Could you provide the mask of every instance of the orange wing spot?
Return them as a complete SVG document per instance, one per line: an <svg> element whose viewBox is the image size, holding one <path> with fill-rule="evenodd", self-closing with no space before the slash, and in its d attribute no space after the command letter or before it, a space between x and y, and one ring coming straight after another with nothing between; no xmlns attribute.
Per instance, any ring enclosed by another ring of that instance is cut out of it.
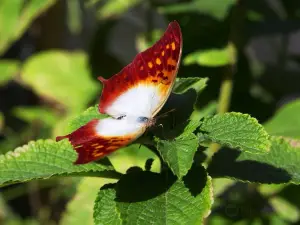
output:
<svg viewBox="0 0 300 225"><path fill-rule="evenodd" d="M141 71L145 69L144 68L142 65L140 68Z"/></svg>
<svg viewBox="0 0 300 225"><path fill-rule="evenodd" d="M169 49L170 47L170 45L168 43L166 46L166 49Z"/></svg>
<svg viewBox="0 0 300 225"><path fill-rule="evenodd" d="M153 66L152 62L148 62L148 67L150 68L154 67Z"/></svg>
<svg viewBox="0 0 300 225"><path fill-rule="evenodd" d="M158 58L156 58L156 64L160 65L161 64L161 60Z"/></svg>
<svg viewBox="0 0 300 225"><path fill-rule="evenodd" d="M176 66L177 62L171 58L168 58L167 63L169 65L171 65Z"/></svg>
<svg viewBox="0 0 300 225"><path fill-rule="evenodd" d="M175 42L172 42L171 44L172 50L175 50L176 49Z"/></svg>
<svg viewBox="0 0 300 225"><path fill-rule="evenodd" d="M98 146L98 143L94 143L96 144L91 144L92 147Z"/></svg>
<svg viewBox="0 0 300 225"><path fill-rule="evenodd" d="M165 51L162 51L161 54L163 57L165 55Z"/></svg>
<svg viewBox="0 0 300 225"><path fill-rule="evenodd" d="M101 145L97 145L99 146L95 147L96 149L103 148L105 146Z"/></svg>
<svg viewBox="0 0 300 225"><path fill-rule="evenodd" d="M94 158L102 156L104 154L101 152L95 152L91 155L93 155L93 157L96 157Z"/></svg>

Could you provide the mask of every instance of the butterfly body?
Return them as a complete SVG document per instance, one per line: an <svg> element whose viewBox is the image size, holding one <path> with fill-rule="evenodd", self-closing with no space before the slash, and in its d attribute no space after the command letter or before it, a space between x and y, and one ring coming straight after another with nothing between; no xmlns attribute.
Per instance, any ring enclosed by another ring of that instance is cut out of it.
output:
<svg viewBox="0 0 300 225"><path fill-rule="evenodd" d="M182 40L180 28L177 22L170 23L162 38L155 43L152 47L138 54L133 61L118 73L107 80L101 77L98 78L103 84L102 94L100 99L99 108L100 113L108 114L111 117L99 120L93 120L78 129L69 135L57 137L57 141L67 137L79 155L75 164L87 163L100 158L132 142L142 135L148 127L152 126L155 122L155 116L160 110L166 102L174 84L181 56Z"/></svg>

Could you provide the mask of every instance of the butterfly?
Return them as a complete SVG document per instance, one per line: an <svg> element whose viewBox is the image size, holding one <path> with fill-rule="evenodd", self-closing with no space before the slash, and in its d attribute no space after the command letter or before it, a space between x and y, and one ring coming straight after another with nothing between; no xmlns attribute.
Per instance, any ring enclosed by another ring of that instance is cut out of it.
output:
<svg viewBox="0 0 300 225"><path fill-rule="evenodd" d="M116 74L107 80L102 77L97 78L102 82L103 87L99 105L99 113L110 115L108 118L100 119L94 119L68 135L56 137L56 141L68 138L70 142L78 154L78 157L74 164L84 164L101 158L131 143L143 134L148 127L152 126L155 122L155 116L162 108L171 93L175 80L181 58L182 46L182 36L179 24L175 20L168 25L164 34L153 46L142 52L136 55L133 61Z"/></svg>

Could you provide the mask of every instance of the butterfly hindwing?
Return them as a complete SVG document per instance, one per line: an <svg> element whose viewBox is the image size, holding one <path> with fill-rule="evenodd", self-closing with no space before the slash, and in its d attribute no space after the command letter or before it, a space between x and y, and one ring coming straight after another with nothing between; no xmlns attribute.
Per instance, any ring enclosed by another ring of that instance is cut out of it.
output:
<svg viewBox="0 0 300 225"><path fill-rule="evenodd" d="M66 136L58 136L55 141L59 141L67 137L78 154L78 157L74 164L82 164L99 159L132 142L144 132L143 126L134 126L128 127L125 120L119 123L114 119L109 118L100 120L95 119ZM118 135L122 132L122 135Z"/></svg>

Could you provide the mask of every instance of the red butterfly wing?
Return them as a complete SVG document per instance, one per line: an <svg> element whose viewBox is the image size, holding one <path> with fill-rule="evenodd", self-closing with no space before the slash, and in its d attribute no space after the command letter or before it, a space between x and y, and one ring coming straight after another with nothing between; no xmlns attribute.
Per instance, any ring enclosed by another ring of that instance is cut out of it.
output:
<svg viewBox="0 0 300 225"><path fill-rule="evenodd" d="M154 116L160 109L168 98L175 80L181 56L182 42L182 37L180 27L176 21L170 23L163 36L151 47L143 52L139 53L134 59L133 62L128 65L117 74L106 80L101 77L97 78L102 81L104 86L102 92L99 105L99 109L100 113L112 114L110 108L117 98L130 89L142 83L146 85L155 85L159 90L161 100L158 103L154 108Z"/></svg>
<svg viewBox="0 0 300 225"><path fill-rule="evenodd" d="M155 43L152 47L137 55L134 60L121 71L107 80L100 78L104 85L99 105L99 112L115 116L113 112L117 112L118 116L122 115L122 112L127 110L128 114L137 112L139 116L145 116L142 111L138 112L138 110L146 105L149 99L142 97L146 95L158 95L157 100L151 109L151 113L147 116L152 117L158 112L168 98L175 80L181 56L182 40L181 31L178 23L174 21L170 23L166 31L160 40ZM110 118L111 119L93 120L70 134L65 136L60 136L55 139L58 141L67 137L78 154L78 158L75 164L81 164L93 161L103 157L116 150L130 143L140 136L146 129L145 125L134 124L129 121ZM142 88L138 89L132 99L125 98L126 102L120 99L120 97L131 90L142 84ZM99 129L99 125L106 124L103 128ZM136 98L140 98L141 102L135 102Z"/></svg>

